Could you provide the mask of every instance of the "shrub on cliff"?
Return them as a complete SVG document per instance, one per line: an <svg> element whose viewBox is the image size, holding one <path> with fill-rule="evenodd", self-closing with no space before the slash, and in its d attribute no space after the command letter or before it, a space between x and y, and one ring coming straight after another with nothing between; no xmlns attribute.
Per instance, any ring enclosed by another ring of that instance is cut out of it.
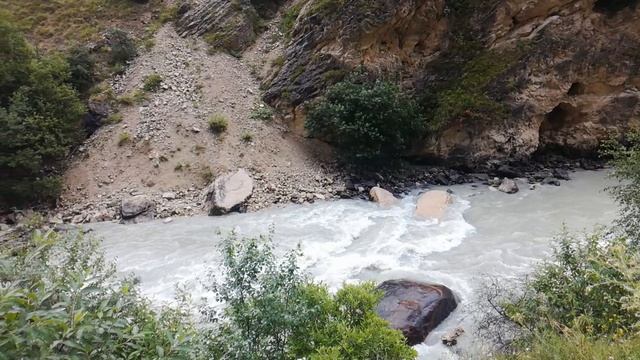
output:
<svg viewBox="0 0 640 360"><path fill-rule="evenodd" d="M217 299L226 305L221 314L212 309L206 312L219 327L211 332L210 353L221 352L234 359L349 359L379 359L398 360L415 358L416 352L407 345L401 333L388 327L388 323L376 315L374 308L382 295L370 284L346 285L333 296L324 285L314 284L298 265L297 259L300 254L296 251L286 254L282 261L277 261L273 251L273 243L269 237L241 239L231 235L223 244L223 270L219 279L213 279L211 289L217 294Z"/></svg>
<svg viewBox="0 0 640 360"><path fill-rule="evenodd" d="M305 126L311 135L330 141L349 158L359 161L369 161L377 159L400 156L410 147L413 141L423 136L424 126L417 104L409 95L405 94L396 86L386 81L359 81L349 78L330 87L323 99L310 108Z"/></svg>
<svg viewBox="0 0 640 360"><path fill-rule="evenodd" d="M41 57L36 55L18 31L5 20L0 19L0 64L0 150L0 205L19 205L38 200L51 200L56 197L59 183L54 175L56 167L67 154L69 147L79 139L80 120L85 110L75 90L70 84L70 70L67 62L56 56Z"/></svg>

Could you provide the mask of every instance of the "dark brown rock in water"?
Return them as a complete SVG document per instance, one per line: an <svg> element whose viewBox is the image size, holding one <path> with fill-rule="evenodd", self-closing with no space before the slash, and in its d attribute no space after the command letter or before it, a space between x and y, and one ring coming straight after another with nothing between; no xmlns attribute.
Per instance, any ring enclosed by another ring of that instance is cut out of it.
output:
<svg viewBox="0 0 640 360"><path fill-rule="evenodd" d="M378 288L384 292L384 296L378 305L376 310L379 316L388 321L392 328L401 330L406 339L408 344L412 346L423 342L429 333L443 321L458 306L454 295L450 289L442 285L416 282L405 280L390 280L382 283Z"/></svg>

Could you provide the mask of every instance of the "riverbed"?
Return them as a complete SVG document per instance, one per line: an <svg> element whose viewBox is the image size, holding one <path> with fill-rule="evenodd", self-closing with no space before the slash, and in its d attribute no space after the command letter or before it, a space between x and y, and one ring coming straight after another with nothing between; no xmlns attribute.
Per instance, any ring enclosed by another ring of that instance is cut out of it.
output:
<svg viewBox="0 0 640 360"><path fill-rule="evenodd" d="M196 297L206 295L198 284L208 270L216 267L219 259L217 246L223 234L235 229L240 235L266 234L272 228L278 251L283 252L300 244L304 253L302 263L316 279L335 289L343 283L370 280L378 282L390 279L404 278L444 284L452 289L460 299L460 307L417 348L421 358L438 359L456 358L452 352L439 343L443 333L460 325L468 330L461 340L461 347L468 347L472 337L473 321L469 311L477 300L475 294L491 277L511 281L530 271L535 264L550 255L552 239L565 226L575 232L589 231L597 224L607 224L616 216L617 207L604 190L610 182L605 171L582 171L571 174L572 180L558 186L537 186L533 190L524 182L519 182L520 192L512 195L502 193L481 184L467 184L448 187L453 193L455 201L441 222L416 219L413 214L420 188L403 197L398 206L385 209L372 202L357 200L342 200L264 210L256 213L230 215L223 217L200 217L178 218L169 223L158 221L135 225L122 225L107 223L90 225L95 234L104 239L104 247L108 257L117 259L118 270L126 273L133 272L142 280L142 293L159 302L172 300L176 284L190 284Z"/></svg>

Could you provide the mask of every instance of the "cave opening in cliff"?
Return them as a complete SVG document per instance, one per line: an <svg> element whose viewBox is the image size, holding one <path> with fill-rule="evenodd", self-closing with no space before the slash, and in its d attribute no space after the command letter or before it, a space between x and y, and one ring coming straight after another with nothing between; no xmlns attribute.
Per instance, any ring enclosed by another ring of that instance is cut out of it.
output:
<svg viewBox="0 0 640 360"><path fill-rule="evenodd" d="M612 15L626 8L634 8L639 4L640 0L597 0L594 4L593 10L600 13L604 13L610 15Z"/></svg>
<svg viewBox="0 0 640 360"><path fill-rule="evenodd" d="M576 83L573 83L567 93L570 96L574 96L581 95L585 93L585 85L579 82L574 82Z"/></svg>
<svg viewBox="0 0 640 360"><path fill-rule="evenodd" d="M578 108L568 103L562 102L545 115L539 129L539 144L538 151L543 153L548 151L565 153L567 149L562 148L565 142L567 136L571 136L571 127L580 121L581 114Z"/></svg>

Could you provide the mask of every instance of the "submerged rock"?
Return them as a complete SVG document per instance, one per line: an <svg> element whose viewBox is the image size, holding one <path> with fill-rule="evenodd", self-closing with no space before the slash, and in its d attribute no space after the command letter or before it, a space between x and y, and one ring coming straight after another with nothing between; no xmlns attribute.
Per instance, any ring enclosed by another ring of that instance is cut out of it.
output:
<svg viewBox="0 0 640 360"><path fill-rule="evenodd" d="M432 330L440 324L457 306L457 302L451 290L443 285L416 282L405 280L390 280L382 283L378 288L384 292L384 296L376 308L378 315L389 322L392 328L402 331L409 345L413 346L422 342Z"/></svg>
<svg viewBox="0 0 640 360"><path fill-rule="evenodd" d="M509 194L513 194L518 192L519 190L518 186L514 180L508 178L504 178L498 188L499 191Z"/></svg>
<svg viewBox="0 0 640 360"><path fill-rule="evenodd" d="M216 179L205 191L205 205L207 208L210 216L224 215L230 212L239 211L241 212L245 210L245 203L252 195L254 186L253 180L247 172L242 168L237 171L228 173Z"/></svg>
<svg viewBox="0 0 640 360"><path fill-rule="evenodd" d="M446 210L453 201L452 197L448 192L439 190L432 190L424 193L420 196L417 202L415 214L420 218L441 220Z"/></svg>
<svg viewBox="0 0 640 360"><path fill-rule="evenodd" d="M137 223L153 219L155 214L155 203L145 196L139 195L137 196L129 197L122 200L120 207L120 213L124 224L125 223Z"/></svg>
<svg viewBox="0 0 640 360"><path fill-rule="evenodd" d="M390 192L386 190L379 187L373 187L370 191L370 196L373 201L384 207L390 207L397 203L398 199Z"/></svg>

